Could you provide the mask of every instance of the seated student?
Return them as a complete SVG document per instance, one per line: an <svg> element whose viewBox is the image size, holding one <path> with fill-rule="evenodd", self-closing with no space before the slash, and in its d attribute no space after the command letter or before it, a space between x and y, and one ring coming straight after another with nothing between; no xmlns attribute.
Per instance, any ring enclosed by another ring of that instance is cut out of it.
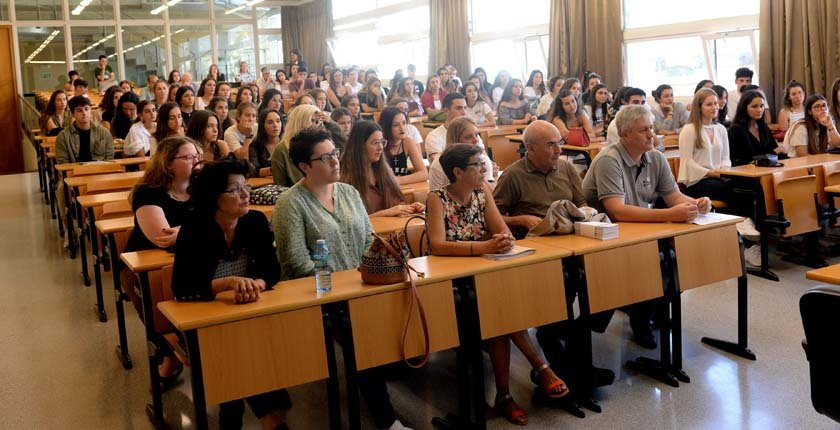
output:
<svg viewBox="0 0 840 430"><path fill-rule="evenodd" d="M363 86L359 79L359 69L355 67L351 67L347 72L346 81L351 90L350 94L356 95L361 90ZM343 96L341 99L343 100Z"/></svg>
<svg viewBox="0 0 840 430"><path fill-rule="evenodd" d="M39 119L39 125L44 132L46 136L56 136L62 129L70 124L71 120L71 113L68 107L68 100L64 91L60 90L56 90L51 95L48 102Z"/></svg>
<svg viewBox="0 0 840 430"><path fill-rule="evenodd" d="M465 116L473 121L478 125L491 127L496 125L495 114L490 105L480 98L478 87L475 83L468 81L463 87L463 94L465 97L466 105Z"/></svg>
<svg viewBox="0 0 840 430"><path fill-rule="evenodd" d="M111 86L106 90L98 107L101 115L101 126L110 132L113 119L116 113L116 112L120 97L124 94L121 88L117 86Z"/></svg>
<svg viewBox="0 0 840 430"><path fill-rule="evenodd" d="M331 121L338 125L343 135L349 138L350 132L353 125L352 114L348 109L341 107L338 108L333 110L330 115Z"/></svg>
<svg viewBox="0 0 840 430"><path fill-rule="evenodd" d="M167 102L158 110L155 129L150 140L150 155L156 152L157 143L168 137L185 135L185 130L183 126L183 118L178 105L173 102Z"/></svg>
<svg viewBox="0 0 840 430"><path fill-rule="evenodd" d="M716 94L712 90L704 88L695 93L689 121L682 129L679 136L679 144L680 160L678 176L678 182L686 185L685 194L695 198L708 197L713 200L719 200L725 202L730 208L734 208L733 193L731 187L716 173L716 169L732 166L729 153L730 149L727 132L723 125L714 122L718 109L718 102Z"/></svg>
<svg viewBox="0 0 840 430"><path fill-rule="evenodd" d="M340 69L336 69L330 72L328 83L329 81L329 86L326 92L327 97L330 104L330 109L340 107L340 99L346 95L352 93L352 91L344 81L344 77L343 73Z"/></svg>
<svg viewBox="0 0 840 430"><path fill-rule="evenodd" d="M292 48L290 51L290 60L287 64L291 67L300 68L306 69L306 65L307 65L306 61L302 58L302 54L299 48Z"/></svg>
<svg viewBox="0 0 840 430"><path fill-rule="evenodd" d="M154 87L154 97L153 101L156 109L160 109L162 105L169 101L169 86L166 81L162 80L158 80Z"/></svg>
<svg viewBox="0 0 840 430"><path fill-rule="evenodd" d="M735 116L728 130L728 136L730 151L730 158L733 166L750 164L755 156L767 154L777 154L783 151L778 145L764 119L764 114L767 105L763 93L757 90L751 90L742 94Z"/></svg>
<svg viewBox="0 0 840 430"><path fill-rule="evenodd" d="M262 67L260 70L260 76L256 79L255 84L257 85L260 95L264 94L266 90L271 89L277 89L279 92L279 84L272 76L268 67Z"/></svg>
<svg viewBox="0 0 840 430"><path fill-rule="evenodd" d="M155 98L154 87L158 80L158 76L155 72L151 72L147 74L147 86L142 89L140 96L141 101L148 100L153 101Z"/></svg>
<svg viewBox="0 0 840 430"><path fill-rule="evenodd" d="M430 162L434 161L438 153L442 152L446 144L447 127L454 119L465 116L467 108L466 99L462 94L458 93L447 94L443 101L442 109L445 116L444 123L427 134L425 141L425 147L428 158Z"/></svg>
<svg viewBox="0 0 840 430"><path fill-rule="evenodd" d="M592 93L588 101L584 106L585 111L592 123L594 133L598 136L604 136L605 129L604 126L608 113L610 98L610 94L608 88L602 84L598 84L591 89Z"/></svg>
<svg viewBox="0 0 840 430"><path fill-rule="evenodd" d="M190 119L195 111L195 99L196 99L194 91L190 86L182 86L177 90L175 101L179 106L183 120L183 123L185 128L189 126Z"/></svg>
<svg viewBox="0 0 840 430"><path fill-rule="evenodd" d="M296 183L303 177L299 169L293 164L289 154L289 147L292 138L304 129L315 127L321 129L326 129L318 114L320 111L315 105L305 103L294 107L290 111L280 143L274 150L271 157L271 171L275 184L286 187L290 187Z"/></svg>
<svg viewBox="0 0 840 430"><path fill-rule="evenodd" d="M279 90L274 88L270 88L264 92L261 103L258 109L258 112L261 112L266 109L270 110L274 110L282 113L284 109L283 108L283 103L282 94Z"/></svg>
<svg viewBox="0 0 840 430"><path fill-rule="evenodd" d="M780 130L787 130L792 123L804 119L804 103L806 96L804 85L795 81L790 81L785 88L783 100L784 108L781 109L778 116L778 125Z"/></svg>
<svg viewBox="0 0 840 430"><path fill-rule="evenodd" d="M77 79L79 79L79 73L75 70L70 70L68 73L68 79L65 83L64 88L64 92L73 92L75 89L74 84Z"/></svg>
<svg viewBox="0 0 840 430"><path fill-rule="evenodd" d="M494 106L493 100L489 93L486 92L485 88L482 84L481 76L474 74L468 78L467 82L472 82L478 89L478 98L483 101L490 106Z"/></svg>
<svg viewBox="0 0 840 430"><path fill-rule="evenodd" d="M388 107L395 107L404 113L408 115L409 107L409 103L407 100L400 98L397 97L389 99L388 103ZM406 126L406 134L414 140L419 146L423 141L422 136L417 128L413 124L407 123Z"/></svg>
<svg viewBox="0 0 840 430"><path fill-rule="evenodd" d="M825 153L831 148L840 146L840 137L834 121L828 110L827 100L820 94L813 94L806 99L804 107L805 115L803 120L792 123L785 136L782 147L789 158Z"/></svg>
<svg viewBox="0 0 840 430"><path fill-rule="evenodd" d="M670 85L662 84L657 87L652 93L656 104L651 110L654 116L654 126L656 134L667 135L679 135L684 125L688 124L689 118L689 113L683 103L674 101L673 89Z"/></svg>
<svg viewBox="0 0 840 430"><path fill-rule="evenodd" d="M751 85L754 72L746 67L740 67L735 72L735 91L730 94L727 101L727 111L732 112L736 110L741 95L744 90L741 88L745 85Z"/></svg>
<svg viewBox="0 0 840 430"><path fill-rule="evenodd" d="M206 110L202 110L195 113L191 122L186 131L186 136L194 140L202 150L202 161L215 161L226 157L231 152L226 142L220 139L219 122L218 118L213 112Z"/></svg>
<svg viewBox="0 0 840 430"><path fill-rule="evenodd" d="M167 82L170 86L177 83L180 84L181 79L181 75L179 71L176 69L172 69L174 70L171 70L168 76Z"/></svg>
<svg viewBox="0 0 840 430"><path fill-rule="evenodd" d="M214 112L221 122L220 129L222 133L235 124L235 122L231 117L229 113L229 106L227 100L223 97L217 96L212 99L207 107L207 110Z"/></svg>
<svg viewBox="0 0 840 430"><path fill-rule="evenodd" d="M551 122L560 132L565 140L570 133L572 128L582 128L590 137L593 142L602 141L603 137L595 135L591 124L589 118L577 103L577 99L570 90L561 90L553 103L551 108L548 113L546 120Z"/></svg>
<svg viewBox="0 0 840 430"><path fill-rule="evenodd" d="M220 97L224 99L228 107L228 111L234 109L233 101L231 99L231 85L226 82L218 82L214 96L214 97ZM212 98L210 103L212 104Z"/></svg>
<svg viewBox="0 0 840 430"><path fill-rule="evenodd" d="M169 90L168 101L171 102L176 102L176 97L178 89L182 86L178 83L174 83L176 84L169 84L169 87L168 92Z"/></svg>
<svg viewBox="0 0 840 430"><path fill-rule="evenodd" d="M359 192L369 217L395 216L405 216L424 212L425 206L421 203L405 204L404 197L400 189L395 176L383 156L385 142L381 127L373 121L362 120L353 125L345 150L341 155L341 181L351 185Z"/></svg>
<svg viewBox="0 0 840 430"><path fill-rule="evenodd" d="M505 70L500 70L497 74L492 87L491 94L495 109L498 109L498 106L501 101L503 93L508 86L511 80L510 74Z"/></svg>
<svg viewBox="0 0 840 430"><path fill-rule="evenodd" d="M74 93L72 97L88 97L88 82L81 78L76 78L73 83L73 91Z"/></svg>
<svg viewBox="0 0 840 430"><path fill-rule="evenodd" d="M708 196L694 199L680 192L674 179L667 160L661 152L653 150L656 141L653 129L653 115L643 106L627 105L618 112L615 122L621 141L603 149L593 161L582 183L583 191L588 205L608 214L612 221L639 222L689 222L700 214L708 213L712 204ZM630 307L630 324L634 334L634 342L645 348L652 349L657 346L651 328L651 320L655 306L655 302L643 302ZM658 198L662 198L668 209L653 208ZM640 177L645 180L635 180Z"/></svg>
<svg viewBox="0 0 840 430"><path fill-rule="evenodd" d="M536 109L536 114L542 119L548 112L554 100L561 89L565 81L565 79L559 76L554 76L549 80L549 84L548 88L550 92L542 96Z"/></svg>
<svg viewBox="0 0 840 430"><path fill-rule="evenodd" d="M832 87L830 97L830 113L832 117L835 121L835 123L840 123L840 77L834 81Z"/></svg>
<svg viewBox="0 0 840 430"><path fill-rule="evenodd" d="M240 61L239 68L239 73L235 75L234 79L236 83L246 84L255 82L255 77L249 70L249 66L247 61Z"/></svg>
<svg viewBox="0 0 840 430"><path fill-rule="evenodd" d="M194 82L192 74L188 72L184 72L182 75L181 79L180 84L182 87L184 86L188 87L192 89L194 93L197 92L198 88L195 82Z"/></svg>
<svg viewBox="0 0 840 430"><path fill-rule="evenodd" d="M352 119L354 122L361 119L361 106L360 101L358 96L354 94L348 94L343 97L341 103L341 107L345 108L350 111Z"/></svg>
<svg viewBox="0 0 840 430"><path fill-rule="evenodd" d="M358 94L361 104L362 112L368 113L371 112L381 112L385 107L385 99L382 91L380 79L373 79L366 80L364 89Z"/></svg>
<svg viewBox="0 0 840 430"><path fill-rule="evenodd" d="M357 190L350 185L339 182L340 176L339 152L334 146L325 130L309 128L301 131L291 138L290 163L303 178L280 196L276 204L272 222L275 241L278 245L277 258L282 267L283 279L294 279L312 275L314 268L312 257L318 239L326 240L330 252L329 261L333 270L338 271L358 268L363 255L372 242L372 227L368 217L358 215L367 212ZM367 404L377 428L394 430L404 428L396 416L388 396L387 387L380 371L375 368L361 371L358 378L359 388ZM292 110L290 117L294 115L302 106Z"/></svg>
<svg viewBox="0 0 840 430"><path fill-rule="evenodd" d="M304 92L315 88L315 84L307 78L307 72L305 68L298 68L297 74L290 72L289 92L291 97L296 99L297 98L304 94Z"/></svg>
<svg viewBox="0 0 840 430"><path fill-rule="evenodd" d="M379 124L383 131L384 138L386 142L384 147L385 159L397 177L397 181L400 185L425 181L429 178L419 145L406 133L407 117L403 111L393 107L387 107L382 113L379 120ZM411 161L413 173L409 173L408 161Z"/></svg>
<svg viewBox="0 0 840 430"><path fill-rule="evenodd" d="M565 80L560 90L569 90L573 93L576 98L580 99L582 92L582 87L581 83L578 79L574 78L570 78Z"/></svg>
<svg viewBox="0 0 840 430"><path fill-rule="evenodd" d="M124 93L129 92L133 92L133 86L130 81L124 80L123 80L118 83L118 86L122 89Z"/></svg>
<svg viewBox="0 0 840 430"><path fill-rule="evenodd" d="M405 78L396 83L388 98L388 106L393 105L392 100L397 99L405 100L408 107L406 110L410 117L418 117L423 115L424 111L422 107L422 102L419 97L415 92L415 87L412 79L408 78Z"/></svg>
<svg viewBox="0 0 840 430"><path fill-rule="evenodd" d="M585 85L586 90L582 93L580 97L582 104L588 104L591 99L591 97L594 93L594 87L602 84L602 77L597 73L588 71L584 73L584 77L583 82Z"/></svg>
<svg viewBox="0 0 840 430"><path fill-rule="evenodd" d="M728 101L729 93L724 86L715 85L710 88L716 93L718 100L718 112L716 122L728 128L730 124L729 112L730 110ZM737 106L736 102L733 107L733 111Z"/></svg>
<svg viewBox="0 0 840 430"><path fill-rule="evenodd" d="M184 137L171 137L161 141L157 151L150 161L143 177L135 186L129 197L134 215L134 227L127 241L125 252L132 252L153 249L174 249L181 226L192 214L193 204L190 193L190 177L200 158L199 151L194 142ZM173 353L165 354L158 368L163 391L169 388L175 383L184 367ZM120 275L123 282L123 289L129 297L142 320L142 300L135 292L136 277L125 267ZM162 351L171 351L164 340L156 338L155 342Z"/></svg>
<svg viewBox="0 0 840 430"><path fill-rule="evenodd" d="M497 111L498 115L498 123L501 125L516 125L529 124L532 119L532 115L530 111L530 107L523 93L523 87L522 82L518 79L512 79L508 84L503 93L500 100Z"/></svg>
<svg viewBox="0 0 840 430"><path fill-rule="evenodd" d="M315 88L315 89L308 91L308 95L312 97L314 104L319 110L319 115L322 121L329 121L329 114L331 110L326 91L320 88Z"/></svg>
<svg viewBox="0 0 840 430"><path fill-rule="evenodd" d="M185 222L176 242L172 281L172 291L178 301L211 301L216 299L217 294L230 290L234 303L247 303L259 300L261 292L270 289L280 279L280 268L276 259L270 227L267 219L262 213L249 210L250 187L245 180L250 168L245 160L224 160L206 165L195 175L192 186L195 215ZM281 389L221 403L219 407L219 427L225 429L241 429L246 401L264 428L285 428L285 411L292 407L288 392Z"/></svg>
<svg viewBox="0 0 840 430"><path fill-rule="evenodd" d="M619 93L616 94L616 101L613 105L614 114L610 118L615 118L622 108L627 105L641 105L647 109L646 102L646 93L642 89L631 87L625 87L621 92L621 96L619 99ZM608 125L607 130L606 141L608 145L618 143L620 139L617 126L612 120Z"/></svg>
<svg viewBox="0 0 840 430"><path fill-rule="evenodd" d="M157 112L153 101L147 101L143 100L136 106L139 113L139 121L132 125L125 139L123 151L125 157L139 157L144 156L150 153L152 136L155 131Z"/></svg>
<svg viewBox="0 0 840 430"><path fill-rule="evenodd" d="M219 69L217 64L211 64L208 69L208 73L206 77L213 78L217 83L226 82L226 76L222 73L220 73Z"/></svg>
<svg viewBox="0 0 840 430"><path fill-rule="evenodd" d="M257 106L249 102L243 102L239 104L236 113L236 123L224 131L223 138L230 150L237 154L239 158L246 158L248 153L248 147L257 131Z"/></svg>
<svg viewBox="0 0 840 430"><path fill-rule="evenodd" d="M197 94L195 101L195 109L200 110L205 109L209 104L211 99L214 97L216 91L217 85L216 81L211 78L206 78L201 81Z"/></svg>
<svg viewBox="0 0 840 430"><path fill-rule="evenodd" d="M258 174L259 177L266 177L270 175L271 161L271 155L274 151L280 142L283 126L280 113L276 110L266 109L260 112L256 136L249 146L249 150L248 159L254 169Z"/></svg>
<svg viewBox="0 0 840 430"><path fill-rule="evenodd" d="M452 120L446 129L446 141L444 149L458 143L464 143L478 146L483 152L484 148L480 140L477 127L474 121L466 117L459 117ZM450 183L437 156L429 167L429 189L432 190L444 187ZM485 171L485 179L491 191L494 189L498 172L497 168L485 153L483 170Z"/></svg>
<svg viewBox="0 0 840 430"><path fill-rule="evenodd" d="M421 97L421 103L422 107L427 114L430 115L436 114L442 110L442 103L447 93L441 87L441 83L440 78L436 75L431 75L427 80L425 91Z"/></svg>
<svg viewBox="0 0 840 430"><path fill-rule="evenodd" d="M695 88L695 93L701 89L702 88L710 88L710 89L715 85L713 81L706 79L699 81Z"/></svg>
<svg viewBox="0 0 840 430"><path fill-rule="evenodd" d="M139 97L132 92L125 92L120 98L113 121L112 130L112 135L114 138L125 139L131 126L138 120L138 111Z"/></svg>
<svg viewBox="0 0 840 430"><path fill-rule="evenodd" d="M492 198L492 192L485 181L486 171L485 156L479 146L464 144L453 144L443 151L438 159L449 182L445 187L435 189L429 193L427 218L430 249L433 255L475 256L485 254L506 253L514 247L514 240ZM510 342L514 343L527 358L532 368L532 380L543 388L551 398L562 398L570 392L562 379L558 378L538 352L527 331L523 330L487 340L487 349L493 365L496 388L495 410L512 423L519 425L527 425L527 412L518 406L511 395L509 386Z"/></svg>
<svg viewBox="0 0 840 430"><path fill-rule="evenodd" d="M532 70L524 90L524 94L530 103L541 98L549 92L545 84L542 72L538 70Z"/></svg>

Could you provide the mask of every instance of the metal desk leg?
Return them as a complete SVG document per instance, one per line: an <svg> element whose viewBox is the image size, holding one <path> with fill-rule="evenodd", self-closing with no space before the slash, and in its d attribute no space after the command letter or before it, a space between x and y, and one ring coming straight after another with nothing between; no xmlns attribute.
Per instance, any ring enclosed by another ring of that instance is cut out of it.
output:
<svg viewBox="0 0 840 430"><path fill-rule="evenodd" d="M97 230L94 228L95 224L94 211L91 206L88 210L88 219L90 226L91 252L92 252L94 272L94 277L97 303L94 310L101 323L102 322L107 322L107 316L104 305L101 274L101 257L99 254L99 243L97 235Z"/></svg>
<svg viewBox="0 0 840 430"><path fill-rule="evenodd" d="M82 209L80 205L77 202L73 201L73 207L75 208L79 233L78 240L82 272L81 272L85 286L90 286L91 282L88 270L87 254L85 242L86 230L83 222ZM78 193L73 193L70 195L74 195Z"/></svg>
<svg viewBox="0 0 840 430"><path fill-rule="evenodd" d="M131 358L128 351L124 309L123 304L128 298L122 289L120 276L121 274L121 263L116 252L112 252L110 257L112 262L113 273L113 280L115 300L115 307L117 315L117 321L119 344L116 348L116 353L118 358L126 370L132 369L133 365ZM110 233L108 236L109 243L112 250L117 250L116 238L114 233Z"/></svg>
<svg viewBox="0 0 840 430"><path fill-rule="evenodd" d="M203 380L200 349L196 330L188 330L184 333L186 340L189 357L194 410L195 428L200 430L204 430L208 429L208 421L207 410ZM160 419L162 420L162 409Z"/></svg>
<svg viewBox="0 0 840 430"><path fill-rule="evenodd" d="M341 430L340 394L334 342L333 335L333 330L328 309L328 305L322 305L322 315L324 330L325 343L327 355L327 361L329 377L326 381L327 389L328 404L329 422L330 430Z"/></svg>
<svg viewBox="0 0 840 430"><path fill-rule="evenodd" d="M149 277L147 271L139 274L143 307L144 321L148 354L148 360L150 376L152 397L152 404L147 404L145 410L148 417L155 429L166 429L163 411L162 398L162 393L160 387L161 378L158 372L158 353L156 344L154 342L156 335L154 324L154 312L152 308L152 304L150 292ZM195 361L192 361L191 371L201 366L196 364ZM193 385L197 382L193 380ZM193 360L192 354L190 357ZM199 381L204 380L199 378Z"/></svg>

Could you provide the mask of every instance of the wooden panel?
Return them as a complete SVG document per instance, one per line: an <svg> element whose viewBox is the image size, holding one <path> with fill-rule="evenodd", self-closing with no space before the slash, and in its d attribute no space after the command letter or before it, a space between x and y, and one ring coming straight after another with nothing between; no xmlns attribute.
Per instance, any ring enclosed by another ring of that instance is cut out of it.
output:
<svg viewBox="0 0 840 430"><path fill-rule="evenodd" d="M511 164L517 161L521 158L519 152L519 143L509 141L506 137L498 135L496 136L489 136L487 141L485 143L486 147L492 149L494 160L499 166L501 170L505 169Z"/></svg>
<svg viewBox="0 0 840 430"><path fill-rule="evenodd" d="M20 115L17 97L17 88L14 52L11 26L0 26L0 112L4 113L0 117L0 174L19 173L24 172L24 166Z"/></svg>
<svg viewBox="0 0 840 430"><path fill-rule="evenodd" d="M674 238L680 286L681 292L690 289L741 276L741 259L736 226L732 225L726 227L678 236Z"/></svg>
<svg viewBox="0 0 840 430"><path fill-rule="evenodd" d="M355 299L348 302L353 331L357 369L362 370L402 360L402 336L409 310L410 290L406 289ZM459 344L458 330L451 281L446 281L418 287L426 315L430 338L430 352L456 348ZM422 355L424 348L422 329L416 307L409 328L406 354L410 357Z"/></svg>
<svg viewBox="0 0 840 430"><path fill-rule="evenodd" d="M590 312L594 313L617 308L663 296L663 290L657 241L649 241L630 246L607 250L584 255Z"/></svg>
<svg viewBox="0 0 840 430"><path fill-rule="evenodd" d="M526 266L474 275L482 339L487 339L567 319L562 263L559 259Z"/></svg>
<svg viewBox="0 0 840 430"><path fill-rule="evenodd" d="M328 378L327 361L321 309L317 306L308 308L199 329L198 334L207 403L214 404Z"/></svg>
<svg viewBox="0 0 840 430"><path fill-rule="evenodd" d="M833 265L818 269L811 270L806 273L806 278L812 280L838 285L840 285L840 264Z"/></svg>
<svg viewBox="0 0 840 430"><path fill-rule="evenodd" d="M790 225L785 231L784 237L789 237L818 230L820 229L814 198L817 188L816 176L811 175L794 177L789 179L784 179L783 172L773 173L775 188L775 198L782 201L784 210L784 218L790 221Z"/></svg>

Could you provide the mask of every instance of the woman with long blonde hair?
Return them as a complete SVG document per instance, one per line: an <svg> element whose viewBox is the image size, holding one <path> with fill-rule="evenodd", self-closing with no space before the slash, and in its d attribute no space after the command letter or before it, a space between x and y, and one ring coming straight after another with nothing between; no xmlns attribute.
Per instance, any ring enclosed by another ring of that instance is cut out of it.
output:
<svg viewBox="0 0 840 430"><path fill-rule="evenodd" d="M292 162L289 153L291 139L303 130L312 127L323 127L322 122L318 114L321 111L316 106L308 104L302 104L291 109L286 123L284 135L280 143L275 149L271 157L271 171L275 184L283 186L290 187L303 178L302 174Z"/></svg>
<svg viewBox="0 0 840 430"><path fill-rule="evenodd" d="M731 187L720 176L716 169L731 166L728 135L725 127L715 121L718 113L718 96L712 89L702 88L695 94L688 123L683 126L679 136L680 163L678 181L686 185L686 194L694 198L705 197L726 202L732 208L734 201Z"/></svg>

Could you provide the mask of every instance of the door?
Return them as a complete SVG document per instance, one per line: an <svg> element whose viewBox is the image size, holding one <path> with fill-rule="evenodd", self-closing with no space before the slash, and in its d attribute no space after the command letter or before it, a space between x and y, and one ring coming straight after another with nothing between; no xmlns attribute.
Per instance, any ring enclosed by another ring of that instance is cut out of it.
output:
<svg viewBox="0 0 840 430"><path fill-rule="evenodd" d="M17 98L17 92L14 51L11 26L0 26L0 112L4 113L0 118L0 174L20 173L24 171L22 144L22 138L20 124L19 104Z"/></svg>

